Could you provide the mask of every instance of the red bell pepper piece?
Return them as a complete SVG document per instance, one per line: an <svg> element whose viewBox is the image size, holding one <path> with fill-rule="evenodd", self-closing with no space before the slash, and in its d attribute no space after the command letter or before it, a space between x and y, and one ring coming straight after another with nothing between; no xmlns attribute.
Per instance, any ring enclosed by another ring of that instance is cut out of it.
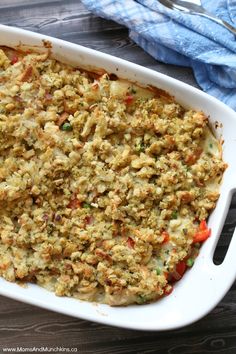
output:
<svg viewBox="0 0 236 354"><path fill-rule="evenodd" d="M11 63L12 65L18 62L19 59L17 55L14 54L11 60Z"/></svg>
<svg viewBox="0 0 236 354"><path fill-rule="evenodd" d="M168 288L167 286L164 290L164 295L170 295L173 291L173 286L172 286L168 284Z"/></svg>
<svg viewBox="0 0 236 354"><path fill-rule="evenodd" d="M134 98L132 95L129 95L125 97L124 102L128 105L132 103Z"/></svg>
<svg viewBox="0 0 236 354"><path fill-rule="evenodd" d="M202 231L207 229L207 225L206 220L201 220L199 227L200 230Z"/></svg>
<svg viewBox="0 0 236 354"><path fill-rule="evenodd" d="M193 243L204 242L211 234L211 229L208 229L208 228L204 230L201 230L195 233L193 240Z"/></svg>
<svg viewBox="0 0 236 354"><path fill-rule="evenodd" d="M168 243L170 238L169 234L167 233L169 232L164 231L163 230L162 235L164 238L162 243Z"/></svg>
<svg viewBox="0 0 236 354"><path fill-rule="evenodd" d="M200 222L199 229L195 234L193 238L193 243L195 243L204 242L211 234L211 229L207 227L207 224L205 220L203 220Z"/></svg>
<svg viewBox="0 0 236 354"><path fill-rule="evenodd" d="M184 261L180 261L176 266L176 270L179 275L180 275L181 278L185 272L186 268L186 263Z"/></svg>

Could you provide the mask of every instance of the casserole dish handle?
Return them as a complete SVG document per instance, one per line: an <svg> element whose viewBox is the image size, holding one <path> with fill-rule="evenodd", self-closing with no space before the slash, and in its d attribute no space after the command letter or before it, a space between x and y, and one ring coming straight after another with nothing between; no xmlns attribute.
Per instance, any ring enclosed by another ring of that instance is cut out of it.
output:
<svg viewBox="0 0 236 354"><path fill-rule="evenodd" d="M236 228L235 228L229 245L228 248L227 252L223 261L220 265L216 265L214 264L212 259L210 260L210 264L208 263L207 265L208 269L212 276L211 280L215 283L215 286L221 288L219 291L222 290L222 286L224 282L224 279L227 278L228 290L236 279Z"/></svg>

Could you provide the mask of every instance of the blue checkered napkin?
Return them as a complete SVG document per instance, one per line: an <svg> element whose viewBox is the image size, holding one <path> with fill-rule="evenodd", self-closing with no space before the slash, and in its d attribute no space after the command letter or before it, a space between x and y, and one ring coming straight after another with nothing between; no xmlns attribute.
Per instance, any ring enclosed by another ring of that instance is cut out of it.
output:
<svg viewBox="0 0 236 354"><path fill-rule="evenodd" d="M82 0L89 10L99 16L116 21L130 29L130 37L139 45L156 59L165 63L192 67L196 79L201 88L205 91L221 100L236 110L236 37L226 29L210 20L196 15L188 15L180 12L167 9L156 0ZM202 0L204 7L209 11L230 23L236 27L236 0Z"/></svg>

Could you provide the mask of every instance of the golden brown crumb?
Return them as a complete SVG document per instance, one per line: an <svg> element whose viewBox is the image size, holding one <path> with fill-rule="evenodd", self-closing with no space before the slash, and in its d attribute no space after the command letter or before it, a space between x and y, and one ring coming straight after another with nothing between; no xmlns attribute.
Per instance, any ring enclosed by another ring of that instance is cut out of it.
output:
<svg viewBox="0 0 236 354"><path fill-rule="evenodd" d="M73 296L81 299L119 305L152 301L171 291L170 278L179 263L191 254L193 237L199 226L200 221L205 219L214 207L219 194L219 184L226 165L221 158L220 146L209 130L207 117L203 113L184 109L170 95L159 89L146 89L127 81L109 76L103 71L93 74L62 63L45 54L19 52L2 48L0 52L0 202L0 275L10 281L33 281L53 291L60 296Z"/></svg>

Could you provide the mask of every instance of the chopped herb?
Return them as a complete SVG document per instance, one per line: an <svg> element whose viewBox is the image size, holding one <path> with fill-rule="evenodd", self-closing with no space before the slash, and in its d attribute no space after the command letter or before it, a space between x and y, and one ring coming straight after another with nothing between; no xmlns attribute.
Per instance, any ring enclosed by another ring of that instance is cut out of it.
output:
<svg viewBox="0 0 236 354"><path fill-rule="evenodd" d="M72 127L70 123L67 122L65 123L61 126L61 130L66 131L71 131L72 129Z"/></svg>
<svg viewBox="0 0 236 354"><path fill-rule="evenodd" d="M41 75L44 71L44 68L37 68L37 69Z"/></svg>
<svg viewBox="0 0 236 354"><path fill-rule="evenodd" d="M194 263L194 259L193 258L189 258L186 263L186 264L188 267L192 267Z"/></svg>
<svg viewBox="0 0 236 354"><path fill-rule="evenodd" d="M173 211L171 215L172 220L173 219L177 219L178 218L178 214L177 211Z"/></svg>
<svg viewBox="0 0 236 354"><path fill-rule="evenodd" d="M52 233L54 229L54 224L50 222L47 226L47 230L48 234L52 234Z"/></svg>
<svg viewBox="0 0 236 354"><path fill-rule="evenodd" d="M142 142L138 144L136 148L137 151L140 152L145 152L145 144Z"/></svg>
<svg viewBox="0 0 236 354"><path fill-rule="evenodd" d="M182 230L185 236L186 234L187 236L188 230L189 229L184 228Z"/></svg>
<svg viewBox="0 0 236 354"><path fill-rule="evenodd" d="M134 94L138 93L137 92L137 90L136 89L132 87L131 89L131 93Z"/></svg>
<svg viewBox="0 0 236 354"><path fill-rule="evenodd" d="M138 295L138 297L137 301L139 304L143 304L144 303L148 301L146 300L148 300L146 296L142 295Z"/></svg>
<svg viewBox="0 0 236 354"><path fill-rule="evenodd" d="M156 269L156 274L159 275L161 274L161 269L159 268Z"/></svg>
<svg viewBox="0 0 236 354"><path fill-rule="evenodd" d="M88 202L83 202L82 204L82 208L86 208L89 209L92 207L91 204L87 203Z"/></svg>
<svg viewBox="0 0 236 354"><path fill-rule="evenodd" d="M212 148L213 148L213 144L211 143L209 143L209 147Z"/></svg>

